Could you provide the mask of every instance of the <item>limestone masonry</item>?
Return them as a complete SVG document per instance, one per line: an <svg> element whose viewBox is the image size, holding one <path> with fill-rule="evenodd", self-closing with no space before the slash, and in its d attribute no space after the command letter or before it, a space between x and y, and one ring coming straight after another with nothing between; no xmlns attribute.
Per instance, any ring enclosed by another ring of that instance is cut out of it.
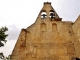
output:
<svg viewBox="0 0 80 60"><path fill-rule="evenodd" d="M34 24L33 24L27 28L26 29L22 29L16 44L13 51L11 56L11 60L75 60L76 58L80 58L80 14L79 16L74 23L70 21L62 21L62 17L61 19L51 5L51 3L49 2L45 2L43 7L40 12Z"/></svg>

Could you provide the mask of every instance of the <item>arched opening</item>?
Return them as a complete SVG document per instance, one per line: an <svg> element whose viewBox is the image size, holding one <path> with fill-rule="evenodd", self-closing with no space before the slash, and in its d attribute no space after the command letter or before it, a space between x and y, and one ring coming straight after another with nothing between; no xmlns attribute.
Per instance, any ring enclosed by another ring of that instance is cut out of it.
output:
<svg viewBox="0 0 80 60"><path fill-rule="evenodd" d="M41 31L46 31L46 24L45 23L41 23Z"/></svg>
<svg viewBox="0 0 80 60"><path fill-rule="evenodd" d="M55 18L55 12L52 10L50 10L49 14L50 16L48 17L52 18Z"/></svg>
<svg viewBox="0 0 80 60"><path fill-rule="evenodd" d="M41 18L47 18L47 13L44 11L42 11L41 16Z"/></svg>
<svg viewBox="0 0 80 60"><path fill-rule="evenodd" d="M57 24L55 23L52 24L52 29L53 31L57 31Z"/></svg>

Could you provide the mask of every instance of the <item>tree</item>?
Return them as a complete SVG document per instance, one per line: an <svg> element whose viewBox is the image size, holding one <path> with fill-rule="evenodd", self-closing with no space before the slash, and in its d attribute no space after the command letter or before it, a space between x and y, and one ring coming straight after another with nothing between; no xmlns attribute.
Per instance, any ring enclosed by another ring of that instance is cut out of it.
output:
<svg viewBox="0 0 80 60"><path fill-rule="evenodd" d="M6 31L8 31L8 28L6 27L1 27L0 30L0 47L3 46L4 46L4 41L6 44L7 40L5 40L8 35L9 34L5 34ZM4 56L2 52L0 54L0 59L4 60L5 57Z"/></svg>
<svg viewBox="0 0 80 60"><path fill-rule="evenodd" d="M0 30L0 47L5 45L4 44L3 42L7 43L5 42L8 40L5 40L8 35L9 34L5 34L6 31L8 31L8 28L6 27L1 27Z"/></svg>
<svg viewBox="0 0 80 60"><path fill-rule="evenodd" d="M1 51L0 56L0 60L10 60L10 56L12 55L8 55L8 57L5 57Z"/></svg>
<svg viewBox="0 0 80 60"><path fill-rule="evenodd" d="M3 53L1 51L0 56L0 58L3 59L4 57Z"/></svg>
<svg viewBox="0 0 80 60"><path fill-rule="evenodd" d="M7 58L6 56L6 60L10 60L11 55L10 54Z"/></svg>

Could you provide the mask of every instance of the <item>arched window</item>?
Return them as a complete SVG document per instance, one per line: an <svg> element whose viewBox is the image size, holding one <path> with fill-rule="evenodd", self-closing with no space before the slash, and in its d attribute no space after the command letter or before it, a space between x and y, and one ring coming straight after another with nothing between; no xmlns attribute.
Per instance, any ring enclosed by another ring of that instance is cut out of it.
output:
<svg viewBox="0 0 80 60"><path fill-rule="evenodd" d="M50 17L51 18L55 18L55 12L52 10L51 9L49 13Z"/></svg>
<svg viewBox="0 0 80 60"><path fill-rule="evenodd" d="M41 31L46 31L46 24L45 23L41 23Z"/></svg>
<svg viewBox="0 0 80 60"><path fill-rule="evenodd" d="M53 31L57 31L57 24L55 23L52 24L52 29Z"/></svg>
<svg viewBox="0 0 80 60"><path fill-rule="evenodd" d="M42 12L41 14L41 18L47 18L47 13L46 12Z"/></svg>

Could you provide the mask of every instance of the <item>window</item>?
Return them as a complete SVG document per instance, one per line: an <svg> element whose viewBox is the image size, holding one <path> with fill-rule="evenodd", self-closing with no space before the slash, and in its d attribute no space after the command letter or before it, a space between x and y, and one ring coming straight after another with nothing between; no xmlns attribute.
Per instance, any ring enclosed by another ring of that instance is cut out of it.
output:
<svg viewBox="0 0 80 60"><path fill-rule="evenodd" d="M50 18L55 18L55 12L52 10L50 10L50 14L49 12Z"/></svg>
<svg viewBox="0 0 80 60"><path fill-rule="evenodd" d="M42 12L41 14L41 18L47 18L47 16L46 12Z"/></svg>

